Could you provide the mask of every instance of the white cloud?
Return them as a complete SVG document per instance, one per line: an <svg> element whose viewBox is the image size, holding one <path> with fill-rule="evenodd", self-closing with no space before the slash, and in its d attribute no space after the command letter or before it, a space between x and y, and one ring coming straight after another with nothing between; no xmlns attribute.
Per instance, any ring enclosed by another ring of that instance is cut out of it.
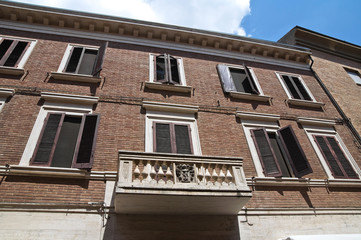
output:
<svg viewBox="0 0 361 240"><path fill-rule="evenodd" d="M250 13L250 0L75 0L15 0L21 2L68 9L80 11L91 12L122 17L163 23L199 29L235 34L243 36L247 36L245 29L241 27L242 19Z"/></svg>

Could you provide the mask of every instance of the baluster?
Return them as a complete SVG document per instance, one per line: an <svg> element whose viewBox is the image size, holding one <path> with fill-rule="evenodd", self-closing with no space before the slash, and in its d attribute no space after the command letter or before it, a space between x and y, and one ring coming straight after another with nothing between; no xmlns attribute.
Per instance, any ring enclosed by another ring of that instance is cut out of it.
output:
<svg viewBox="0 0 361 240"><path fill-rule="evenodd" d="M226 175L226 177L228 181L229 186L234 186L233 180L232 182L233 177L229 169L228 168Z"/></svg>
<svg viewBox="0 0 361 240"><path fill-rule="evenodd" d="M165 174L166 176L166 184L169 185L173 185L173 179L172 181L173 174L171 170L170 171L170 167L169 165L171 165L171 163L168 163L167 168L167 170Z"/></svg>
<svg viewBox="0 0 361 240"><path fill-rule="evenodd" d="M155 170L155 167L154 167L157 163L156 161L151 167L150 173L150 177L151 177L150 183L153 185L157 184L157 182L155 178L155 177L157 173Z"/></svg>
<svg viewBox="0 0 361 240"><path fill-rule="evenodd" d="M138 165L136 165L133 174L134 172L134 178L135 178L133 182L137 184L141 183L140 182L139 175L140 177L140 171Z"/></svg>
<svg viewBox="0 0 361 240"><path fill-rule="evenodd" d="M221 180L221 185L224 186L228 186L228 185L225 181L226 176L225 175L223 170L223 166L221 169L220 167L220 172L219 176Z"/></svg>
<svg viewBox="0 0 361 240"><path fill-rule="evenodd" d="M215 186L219 186L221 184L217 181L218 179L218 174L216 172L217 165L213 168L212 177L213 181Z"/></svg>
<svg viewBox="0 0 361 240"><path fill-rule="evenodd" d="M151 181L150 172L151 167L150 163L146 163L148 164L144 165L142 173L143 177L143 179L142 183L146 183Z"/></svg>
<svg viewBox="0 0 361 240"><path fill-rule="evenodd" d="M165 183L165 181L163 179L165 175L163 170L163 166L165 166L165 163L163 163L163 164L159 166L158 175L158 184L164 185Z"/></svg>
<svg viewBox="0 0 361 240"><path fill-rule="evenodd" d="M205 185L206 182L205 177L205 170L202 164L199 168L198 173L198 177L197 175L198 181L198 183L201 185Z"/></svg>

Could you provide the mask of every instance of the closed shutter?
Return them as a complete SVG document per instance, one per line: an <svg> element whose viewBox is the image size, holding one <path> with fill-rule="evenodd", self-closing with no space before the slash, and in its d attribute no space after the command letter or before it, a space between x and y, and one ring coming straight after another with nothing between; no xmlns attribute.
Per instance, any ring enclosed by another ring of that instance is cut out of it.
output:
<svg viewBox="0 0 361 240"><path fill-rule="evenodd" d="M183 154L192 154L191 139L190 133L190 129L189 125L182 125L174 124L174 130L176 146L176 153Z"/></svg>
<svg viewBox="0 0 361 240"><path fill-rule="evenodd" d="M247 66L243 65L245 71L247 76L247 80L253 94L259 94L259 92L256 86L255 87L255 83L252 75L250 71Z"/></svg>
<svg viewBox="0 0 361 240"><path fill-rule="evenodd" d="M344 154L337 141L335 137L315 135L314 138L320 149L332 173L335 178L358 178L349 161Z"/></svg>
<svg viewBox="0 0 361 240"><path fill-rule="evenodd" d="M279 165L276 158L273 150L270 143L267 133L265 129L261 128L262 129L257 129L251 130L251 134L255 144L264 172L265 176L278 177L282 176L282 173Z"/></svg>
<svg viewBox="0 0 361 240"><path fill-rule="evenodd" d="M65 114L57 113L49 113L45 119L43 127L37 145L35 149L34 154L30 162L32 166L33 165L43 165L47 166L50 165L51 160L55 150L55 148Z"/></svg>
<svg viewBox="0 0 361 240"><path fill-rule="evenodd" d="M218 73L222 84L223 90L223 91L228 93L232 91L237 91L235 86L233 82L229 71L228 66L220 64L218 64L217 67Z"/></svg>
<svg viewBox="0 0 361 240"><path fill-rule="evenodd" d="M285 148L286 153L293 169L294 173L296 177L301 177L307 174L312 173L312 170L306 157L297 139L291 126L288 126L278 130L278 133Z"/></svg>
<svg viewBox="0 0 361 240"><path fill-rule="evenodd" d="M101 70L102 70L105 54L106 50L108 46L108 42L106 42L99 48L98 52L97 57L94 68L92 74L94 76L98 76Z"/></svg>
<svg viewBox="0 0 361 240"><path fill-rule="evenodd" d="M154 122L153 124L154 138L154 150L155 152L172 153L172 146L170 124L166 123L160 123Z"/></svg>
<svg viewBox="0 0 361 240"><path fill-rule="evenodd" d="M79 133L77 146L75 151L73 163L72 167L76 168L89 169L92 167L94 156L98 127L100 118L100 114L85 114L83 118Z"/></svg>

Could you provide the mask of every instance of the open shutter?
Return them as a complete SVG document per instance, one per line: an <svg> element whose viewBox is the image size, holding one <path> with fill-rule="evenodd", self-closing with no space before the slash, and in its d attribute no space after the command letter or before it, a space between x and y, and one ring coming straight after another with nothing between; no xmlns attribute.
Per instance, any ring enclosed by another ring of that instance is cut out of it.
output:
<svg viewBox="0 0 361 240"><path fill-rule="evenodd" d="M306 157L297 139L291 126L287 126L278 130L278 133L285 148L286 153L293 169L294 173L296 177L301 177L307 174L312 173L312 170Z"/></svg>
<svg viewBox="0 0 361 240"><path fill-rule="evenodd" d="M169 55L168 54L169 71L169 83L176 84L180 84L180 77L179 73L178 60L175 58Z"/></svg>
<svg viewBox="0 0 361 240"><path fill-rule="evenodd" d="M228 67L228 66L222 64L218 64L217 67L218 73L222 83L223 90L228 93L232 91L237 91L233 81L230 74Z"/></svg>
<svg viewBox="0 0 361 240"><path fill-rule="evenodd" d="M168 55L165 54L161 55L154 57L155 61L154 59L155 73L154 80L157 82L165 83L168 82L168 78L167 67L168 66L167 61L167 56Z"/></svg>
<svg viewBox="0 0 361 240"><path fill-rule="evenodd" d="M247 80L252 90L252 93L257 94L259 94L259 92L256 86L255 87L255 83L251 73L247 66L246 66L243 64L244 69L247 76Z"/></svg>
<svg viewBox="0 0 361 240"><path fill-rule="evenodd" d="M182 125L174 124L175 143L176 147L176 153L185 154L191 154L193 153L192 148L191 136L190 129L189 125Z"/></svg>
<svg viewBox="0 0 361 240"><path fill-rule="evenodd" d="M257 129L251 130L251 134L255 144L264 172L265 176L278 177L282 176L282 174L281 170L270 143L267 132L264 128L260 128L262 129Z"/></svg>
<svg viewBox="0 0 361 240"><path fill-rule="evenodd" d="M99 114L87 114L83 116L78 137L77 145L75 151L72 167L74 168L91 169L93 162L96 143L97 133L99 124L100 116Z"/></svg>
<svg viewBox="0 0 361 240"><path fill-rule="evenodd" d="M99 48L96 60L92 74L94 76L98 76L101 70L102 70L104 59L105 53L108 46L108 42L106 42Z"/></svg>
<svg viewBox="0 0 361 240"><path fill-rule="evenodd" d="M164 123L154 122L153 125L154 141L153 139L154 148L154 152L173 153L172 149L171 132L171 125L168 123Z"/></svg>
<svg viewBox="0 0 361 240"><path fill-rule="evenodd" d="M64 120L65 114L59 113L48 113L47 117L45 118L43 127L39 137L38 143L37 144L32 158L30 162L31 165L42 165L49 166L54 153L57 140L59 136L63 120Z"/></svg>

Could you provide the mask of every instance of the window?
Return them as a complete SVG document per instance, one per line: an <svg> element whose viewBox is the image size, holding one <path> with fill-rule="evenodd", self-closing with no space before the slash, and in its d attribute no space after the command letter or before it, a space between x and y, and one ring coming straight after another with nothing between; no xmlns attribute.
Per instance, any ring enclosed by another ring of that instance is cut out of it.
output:
<svg viewBox="0 0 361 240"><path fill-rule="evenodd" d="M62 62L59 68L58 72L62 72L72 74L98 76L102 68L104 56L108 43L108 41L99 48L97 47L89 47L73 45L69 45L67 49Z"/></svg>
<svg viewBox="0 0 361 240"><path fill-rule="evenodd" d="M297 177L301 177L312 172L312 170L298 141L291 126L287 126L274 132L275 131L268 131L264 128L251 129L251 135L257 150L258 156L262 166L264 175L266 176L279 177L291 177L293 173Z"/></svg>
<svg viewBox="0 0 361 240"><path fill-rule="evenodd" d="M191 139L190 128L189 124L181 124L169 122L170 123L162 122L153 122L154 146L154 152L174 153L183 154L193 154Z"/></svg>
<svg viewBox="0 0 361 240"><path fill-rule="evenodd" d="M314 139L318 146L332 173L335 178L358 178L358 176L347 158L344 152L340 146L335 136L331 136L313 135Z"/></svg>
<svg viewBox="0 0 361 240"><path fill-rule="evenodd" d="M361 85L361 78L359 72L353 70L345 69L349 76L354 80L356 84Z"/></svg>
<svg viewBox="0 0 361 240"><path fill-rule="evenodd" d="M2 109L3 108L6 101L8 97L12 96L14 94L14 90L12 89L10 89L0 88L0 113Z"/></svg>
<svg viewBox="0 0 361 240"><path fill-rule="evenodd" d="M92 114L92 105L98 101L96 97L62 94L41 92L41 98L45 100L43 105L40 110L27 144L20 162L20 166L39 166L48 167L71 168L88 169L92 168L98 128L100 119L100 114Z"/></svg>
<svg viewBox="0 0 361 240"><path fill-rule="evenodd" d="M150 69L150 82L158 83L162 83L174 85L181 85L185 86L186 84L184 74L183 62L181 58L177 58L172 56L168 54L156 55L150 54L150 61L151 64Z"/></svg>
<svg viewBox="0 0 361 240"><path fill-rule="evenodd" d="M22 68L24 65L31 51L35 45L36 41L32 40L19 39L15 38L7 37L0 37L0 66L12 68Z"/></svg>
<svg viewBox="0 0 361 240"><path fill-rule="evenodd" d="M276 73L289 98L292 99L304 100L309 101L314 101L314 99L307 87L303 81L300 76L291 75L287 74L280 73Z"/></svg>
<svg viewBox="0 0 361 240"><path fill-rule="evenodd" d="M241 68L231 67L226 65L218 64L217 67L222 83L223 88L225 92L229 92L233 91L236 92L240 92L254 94L260 94L260 91L259 91L253 76L249 68L244 65L243 64L243 68Z"/></svg>
<svg viewBox="0 0 361 240"><path fill-rule="evenodd" d="M56 167L63 167L68 168L72 167L77 168L91 168L93 159L96 135L99 119L99 115L93 114L86 114L82 116L75 116L63 113L48 113L46 118L33 156L31 160L31 165L38 165Z"/></svg>
<svg viewBox="0 0 361 240"><path fill-rule="evenodd" d="M201 155L201 151L196 121L194 114L198 111L198 107L185 105L151 102L143 101L143 107L146 111L146 133L145 148L146 152L172 153L179 154L188 154Z"/></svg>

